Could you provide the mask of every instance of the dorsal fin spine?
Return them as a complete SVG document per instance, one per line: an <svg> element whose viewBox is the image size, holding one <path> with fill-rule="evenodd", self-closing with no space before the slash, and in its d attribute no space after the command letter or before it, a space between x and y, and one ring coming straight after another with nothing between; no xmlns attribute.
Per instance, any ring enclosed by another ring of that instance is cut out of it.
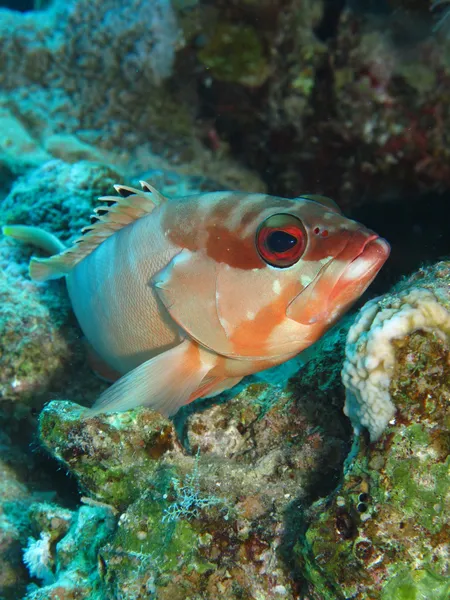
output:
<svg viewBox="0 0 450 600"><path fill-rule="evenodd" d="M158 206L167 200L163 195L148 184L145 185L151 193L141 191L131 187L118 185L114 186L119 195L121 190L129 193L123 196L104 196L98 199L104 202L114 203L110 205L103 205L94 210L93 218L94 222L82 230L82 236L76 240L72 246L59 254L46 259L34 259L32 263L32 277L43 281L67 275L74 266L98 247L106 238L111 237L114 233L153 211ZM99 210L103 214L98 214Z"/></svg>
<svg viewBox="0 0 450 600"><path fill-rule="evenodd" d="M114 184L114 186L113 186L116 191L122 198L126 198L132 195L140 195L141 191L135 188L129 186L118 184Z"/></svg>
<svg viewBox="0 0 450 600"><path fill-rule="evenodd" d="M142 180L139 182L141 186L144 191L144 193L151 193L154 200L157 204L161 204L161 203L165 202L166 198L155 188L147 182Z"/></svg>

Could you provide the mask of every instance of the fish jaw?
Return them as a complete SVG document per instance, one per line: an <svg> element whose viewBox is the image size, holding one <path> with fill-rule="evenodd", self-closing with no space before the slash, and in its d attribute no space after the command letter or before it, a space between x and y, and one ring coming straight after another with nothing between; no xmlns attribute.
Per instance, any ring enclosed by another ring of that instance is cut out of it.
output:
<svg viewBox="0 0 450 600"><path fill-rule="evenodd" d="M390 252L390 246L386 241L370 231L357 232L338 256L320 271L314 281L301 292L290 304L287 311L287 316L291 319L304 325L315 326L313 325L331 326L337 319L341 317L369 286L388 257Z"/></svg>
<svg viewBox="0 0 450 600"><path fill-rule="evenodd" d="M387 241L380 237L374 235L364 246L360 254L355 257L348 265L336 283L330 296L330 304L337 306L344 310L351 304L356 301L372 282L389 256L390 252L390 247Z"/></svg>

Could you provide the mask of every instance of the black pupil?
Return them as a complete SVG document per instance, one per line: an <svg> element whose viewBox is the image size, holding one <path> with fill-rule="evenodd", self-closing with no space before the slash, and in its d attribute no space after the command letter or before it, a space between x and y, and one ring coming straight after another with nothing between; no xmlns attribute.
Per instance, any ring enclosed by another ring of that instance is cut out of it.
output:
<svg viewBox="0 0 450 600"><path fill-rule="evenodd" d="M272 252L277 253L283 253L288 251L294 247L298 243L298 239L292 235L288 233L281 230L277 230L270 233L267 238L266 242L268 247Z"/></svg>

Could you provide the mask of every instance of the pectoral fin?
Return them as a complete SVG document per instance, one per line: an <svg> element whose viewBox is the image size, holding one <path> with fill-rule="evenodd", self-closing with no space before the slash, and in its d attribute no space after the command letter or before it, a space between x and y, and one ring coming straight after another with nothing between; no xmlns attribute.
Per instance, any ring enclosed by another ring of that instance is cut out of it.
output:
<svg viewBox="0 0 450 600"><path fill-rule="evenodd" d="M214 356L200 349L194 341L184 340L180 345L157 356L145 362L122 377L101 395L89 412L89 416L107 412L125 411L141 406L147 406L167 416L175 414L180 407L194 400L202 395L201 388L202 381L214 365Z"/></svg>

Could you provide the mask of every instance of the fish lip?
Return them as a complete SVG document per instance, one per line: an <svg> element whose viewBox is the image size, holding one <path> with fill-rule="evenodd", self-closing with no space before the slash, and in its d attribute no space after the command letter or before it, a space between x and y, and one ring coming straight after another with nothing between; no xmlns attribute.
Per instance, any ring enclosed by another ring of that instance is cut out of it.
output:
<svg viewBox="0 0 450 600"><path fill-rule="evenodd" d="M361 257L365 252L368 246L373 242L381 238L376 234L370 231L370 235L365 239L363 244L359 252L349 264L348 266L349 266Z"/></svg>
<svg viewBox="0 0 450 600"><path fill-rule="evenodd" d="M357 283L365 284L365 288L370 284L389 256L390 252L390 246L386 240L376 234L372 234L366 240L360 251L346 267L335 284L335 288L342 288Z"/></svg>
<svg viewBox="0 0 450 600"><path fill-rule="evenodd" d="M375 234L373 234L367 239L362 248L360 252L350 263L347 268L348 268L357 261L362 258L367 259L367 255L370 253L374 254L371 261L375 262L383 259L383 263L387 259L390 253L390 246L387 241L383 238Z"/></svg>

